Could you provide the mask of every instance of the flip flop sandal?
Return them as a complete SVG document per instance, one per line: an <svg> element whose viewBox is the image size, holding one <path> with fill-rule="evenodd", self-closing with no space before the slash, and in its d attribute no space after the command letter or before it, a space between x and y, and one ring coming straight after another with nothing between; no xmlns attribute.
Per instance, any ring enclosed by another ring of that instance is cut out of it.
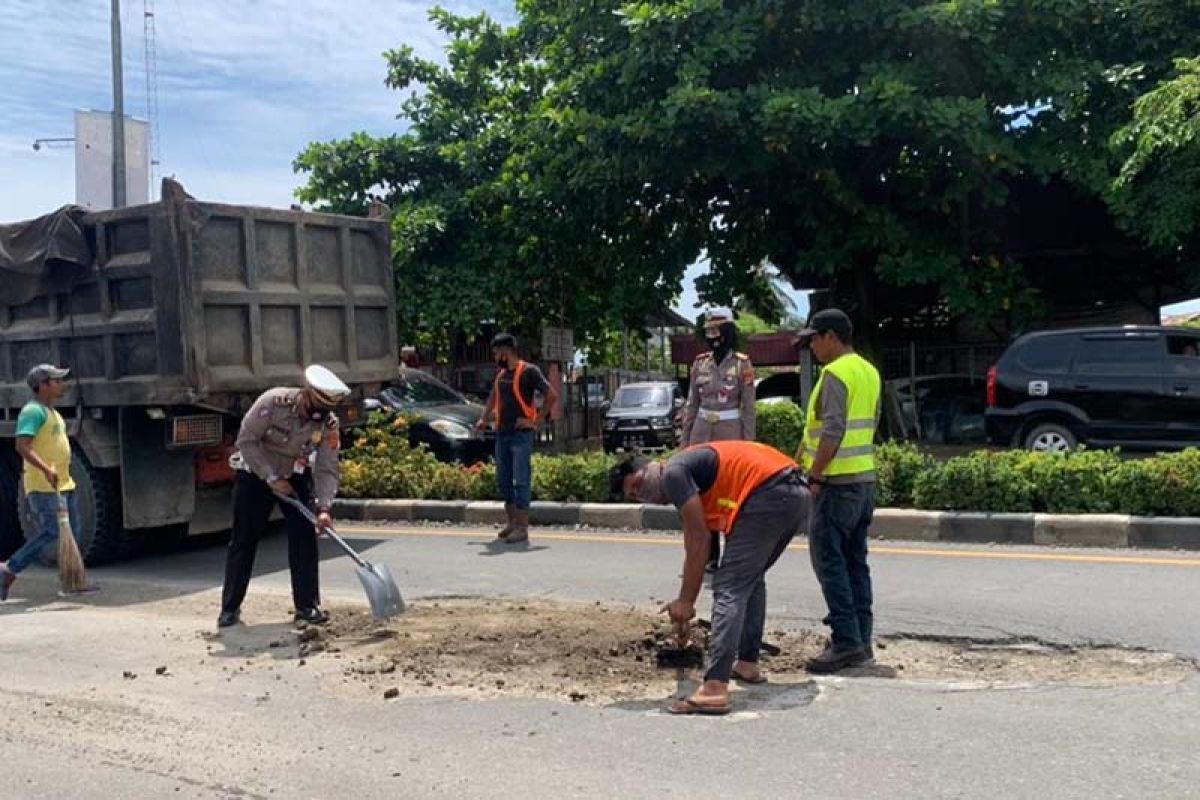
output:
<svg viewBox="0 0 1200 800"><path fill-rule="evenodd" d="M700 715L721 716L729 713L731 709L730 705L715 706L700 704L689 698L678 701L669 706L667 710L670 714L677 715Z"/></svg>
<svg viewBox="0 0 1200 800"><path fill-rule="evenodd" d="M732 671L732 677L738 682L750 685L758 685L767 683L768 679L766 676L761 674L757 678L752 678L742 675L736 671Z"/></svg>

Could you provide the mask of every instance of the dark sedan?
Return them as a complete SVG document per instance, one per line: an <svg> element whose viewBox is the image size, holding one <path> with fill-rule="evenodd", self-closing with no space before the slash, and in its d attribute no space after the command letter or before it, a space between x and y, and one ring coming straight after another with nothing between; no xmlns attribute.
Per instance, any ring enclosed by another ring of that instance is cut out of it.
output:
<svg viewBox="0 0 1200 800"><path fill-rule="evenodd" d="M397 378L382 390L379 399L383 406L410 415L413 421L409 428L409 440L414 445L425 443L439 460L470 465L491 458L494 448L494 436L491 432L477 433L475 427L484 412L484 406L469 400L428 373L416 369L401 367Z"/></svg>

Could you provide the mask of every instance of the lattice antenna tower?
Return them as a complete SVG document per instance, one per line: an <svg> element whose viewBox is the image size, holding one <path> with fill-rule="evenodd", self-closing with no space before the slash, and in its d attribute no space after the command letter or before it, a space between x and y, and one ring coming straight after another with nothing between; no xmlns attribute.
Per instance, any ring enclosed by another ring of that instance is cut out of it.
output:
<svg viewBox="0 0 1200 800"><path fill-rule="evenodd" d="M154 0L143 0L144 41L146 97L146 113L149 127L151 198L157 190L159 166L161 158L159 116L157 55L156 50L156 33Z"/></svg>

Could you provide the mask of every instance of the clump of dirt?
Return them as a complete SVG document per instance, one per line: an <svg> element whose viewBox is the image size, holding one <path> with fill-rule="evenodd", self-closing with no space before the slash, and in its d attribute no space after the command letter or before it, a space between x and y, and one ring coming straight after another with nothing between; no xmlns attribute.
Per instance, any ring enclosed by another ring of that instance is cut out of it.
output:
<svg viewBox="0 0 1200 800"><path fill-rule="evenodd" d="M387 690L387 697L452 693L480 696L517 695L548 697L593 703L667 697L694 684L708 633L694 625L692 646L681 651L666 618L640 609L543 601L447 599L417 603L403 616L379 625L364 611L335 610L332 622L324 628L307 628L300 633L302 654L337 653L343 662L342 680L376 695ZM991 641L905 637L881 638L875 647L876 665L841 672L845 677L875 677L952 682L980 687L1062 683L1095 686L1179 681L1195 673L1196 665L1175 655L1114 647L1071 647L1019 640ZM826 645L826 638L811 631L776 631L769 633L761 664L774 683L795 683L809 679L803 665Z"/></svg>

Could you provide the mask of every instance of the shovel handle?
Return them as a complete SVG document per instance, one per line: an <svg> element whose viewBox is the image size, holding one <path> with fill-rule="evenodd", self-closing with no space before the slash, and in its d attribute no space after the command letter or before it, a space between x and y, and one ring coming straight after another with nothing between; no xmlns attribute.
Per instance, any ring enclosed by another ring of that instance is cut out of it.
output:
<svg viewBox="0 0 1200 800"><path fill-rule="evenodd" d="M358 566L370 569L370 565L346 542L329 526L319 526L317 530L333 539L337 544ZM275 492L277 498L293 507L315 526L317 526L317 518L305 504L296 498Z"/></svg>

